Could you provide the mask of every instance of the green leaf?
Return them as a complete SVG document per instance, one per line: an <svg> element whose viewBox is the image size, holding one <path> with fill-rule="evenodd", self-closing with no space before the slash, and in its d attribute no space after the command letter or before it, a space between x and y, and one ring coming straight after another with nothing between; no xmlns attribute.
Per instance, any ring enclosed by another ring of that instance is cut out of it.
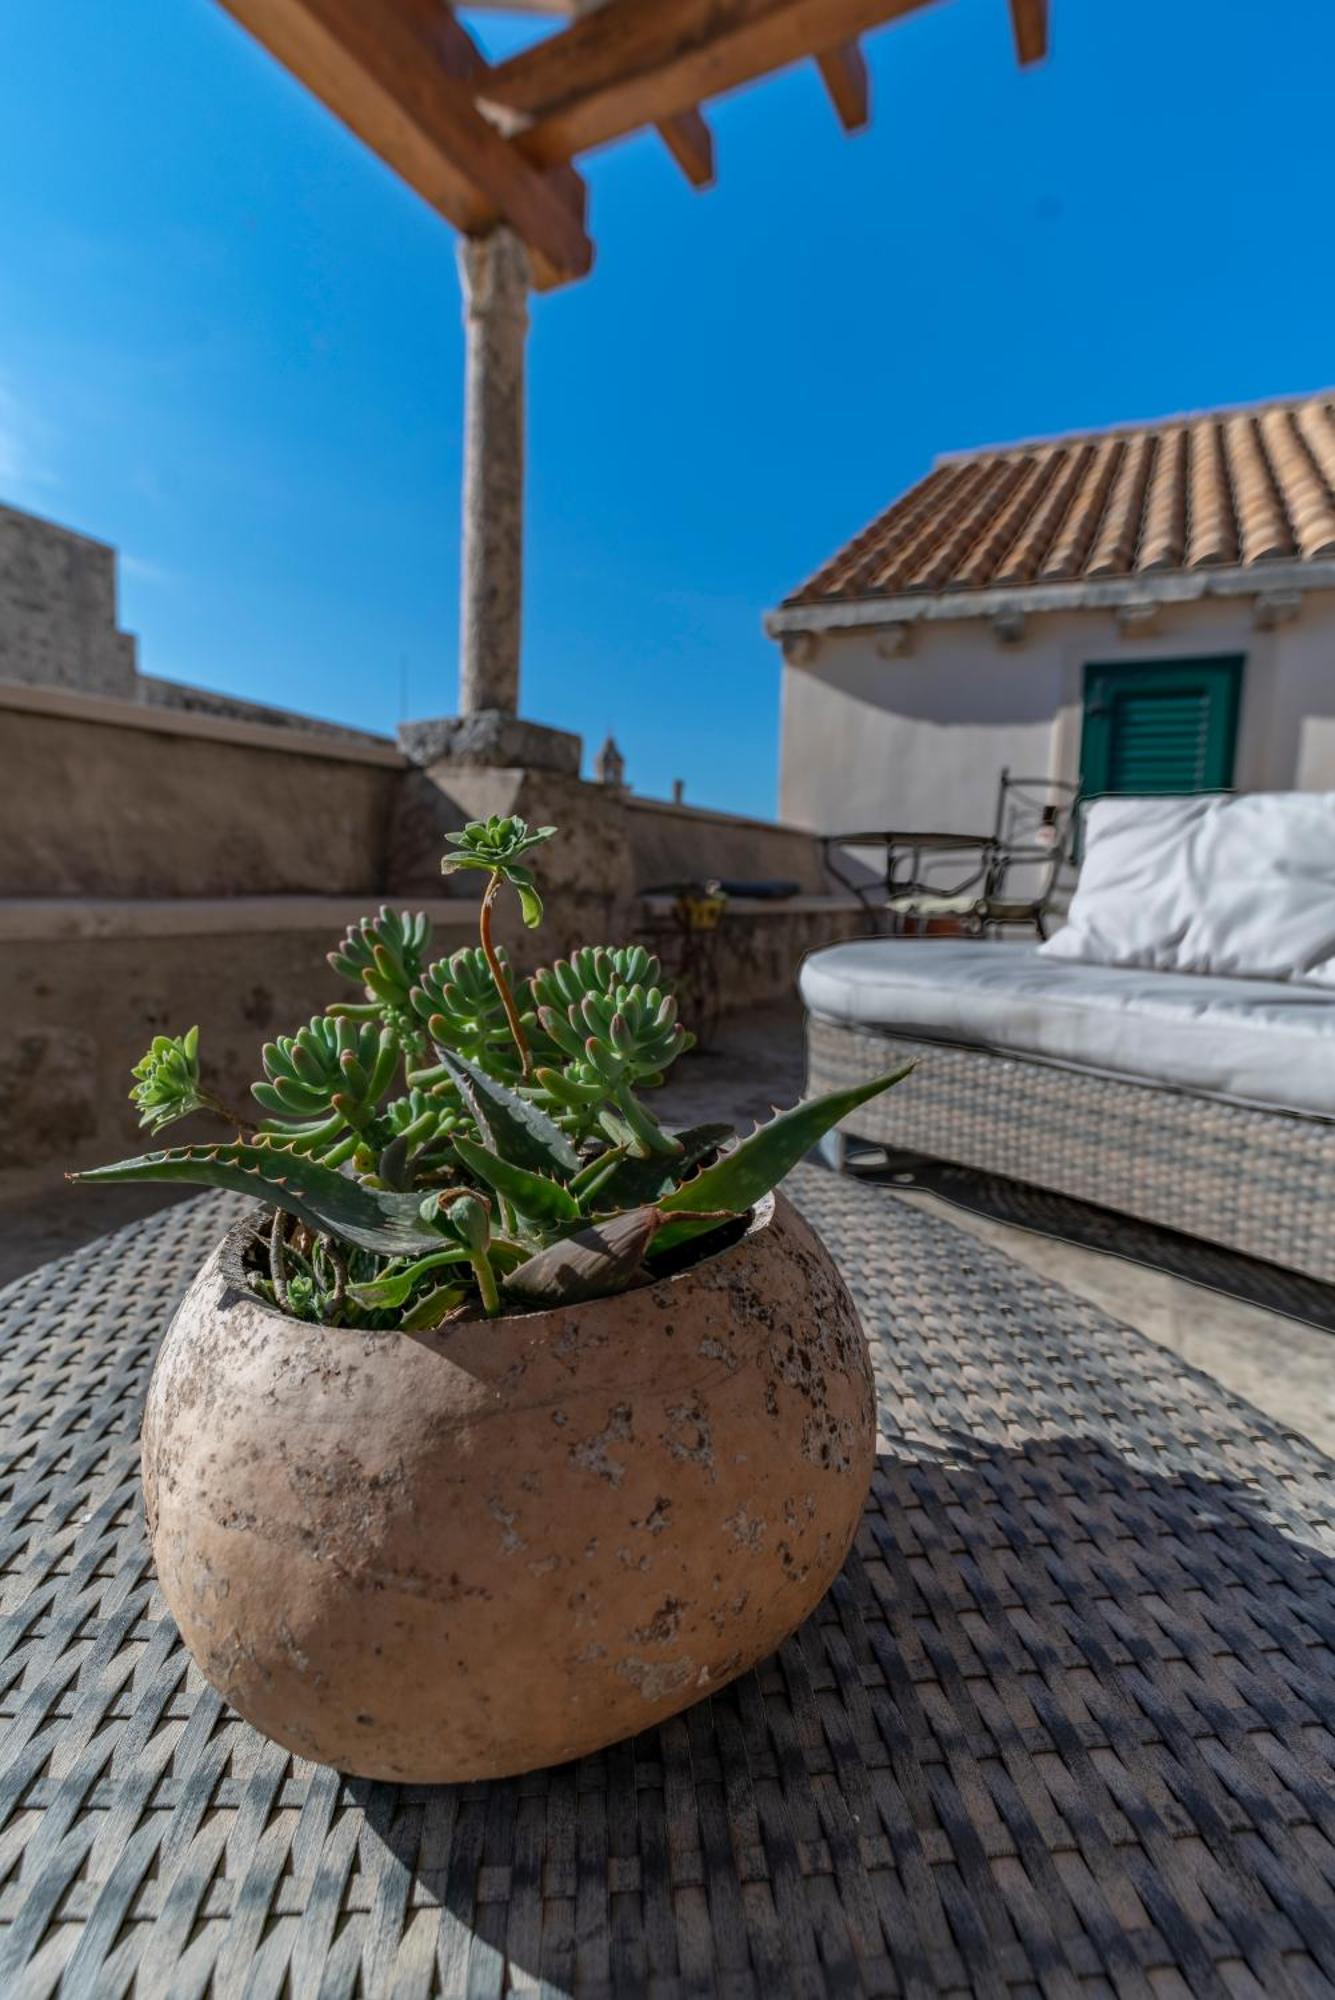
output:
<svg viewBox="0 0 1335 2000"><path fill-rule="evenodd" d="M583 1210L588 1210L590 1201L612 1176L626 1155L626 1148L619 1146L613 1146L605 1149L584 1165L569 1183L570 1192L577 1198ZM623 1207L637 1204L621 1203L614 1206Z"/></svg>
<svg viewBox="0 0 1335 2000"><path fill-rule="evenodd" d="M560 1182L520 1167L460 1135L455 1139L455 1150L470 1172L508 1200L519 1215L530 1221L557 1226L580 1220L581 1211L578 1201Z"/></svg>
<svg viewBox="0 0 1335 2000"><path fill-rule="evenodd" d="M502 1282L505 1295L531 1305L551 1307L608 1296L625 1290L640 1274L661 1215L657 1208L644 1207L598 1222L542 1250L512 1271Z"/></svg>
<svg viewBox="0 0 1335 2000"><path fill-rule="evenodd" d="M512 884L515 888L520 901L523 921L528 929L538 929L543 921L543 903L537 889L530 883L514 881L512 876Z"/></svg>
<svg viewBox="0 0 1335 2000"><path fill-rule="evenodd" d="M458 1088L474 1120L497 1154L534 1172L567 1181L579 1168L580 1162L572 1143L543 1111L452 1050L440 1048L441 1061Z"/></svg>
<svg viewBox="0 0 1335 2000"><path fill-rule="evenodd" d="M384 1256L411 1254L439 1245L439 1233L419 1215L420 1195L370 1189L324 1165L269 1145L230 1144L170 1149L68 1176L75 1182L96 1184L137 1181L186 1183L230 1189L275 1204L314 1230Z"/></svg>
<svg viewBox="0 0 1335 2000"><path fill-rule="evenodd" d="M661 1200L659 1207L668 1218L676 1211L701 1211L666 1222L653 1241L653 1254L660 1254L718 1225L706 1213L722 1211L740 1216L777 1185L823 1136L852 1111L901 1081L914 1066L909 1064L869 1082L802 1103L760 1127L733 1150Z"/></svg>
<svg viewBox="0 0 1335 2000"><path fill-rule="evenodd" d="M735 1137L734 1127L724 1124L705 1124L674 1135L683 1149L678 1156L626 1157L606 1181L597 1188L595 1200L585 1205L610 1212L656 1202L675 1188L698 1164L700 1160Z"/></svg>
<svg viewBox="0 0 1335 2000"><path fill-rule="evenodd" d="M405 1332L428 1331L440 1325L447 1315L464 1302L468 1295L468 1288L463 1285L445 1285L430 1291L404 1314L399 1323L400 1330Z"/></svg>
<svg viewBox="0 0 1335 2000"><path fill-rule="evenodd" d="M361 1306L372 1310L396 1308L404 1304L421 1278L433 1269L466 1261L468 1252L460 1247L444 1249L421 1258L403 1269L372 1280L349 1286L349 1295Z"/></svg>

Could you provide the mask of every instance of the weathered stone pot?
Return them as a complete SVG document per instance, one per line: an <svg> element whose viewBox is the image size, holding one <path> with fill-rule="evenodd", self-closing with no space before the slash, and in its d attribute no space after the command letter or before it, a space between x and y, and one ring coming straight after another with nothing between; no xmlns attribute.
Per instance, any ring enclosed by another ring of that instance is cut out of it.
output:
<svg viewBox="0 0 1335 2000"><path fill-rule="evenodd" d="M151 1382L144 1425L144 1488L159 1582L189 1648L208 1680L244 1718L294 1752L353 1774L426 1783L504 1775L563 1761L634 1733L714 1691L770 1652L815 1606L845 1559L870 1482L876 1437L870 1364L855 1310L825 1248L782 1197L761 1204L744 1238L679 1275L612 1299L421 1335L322 1330L273 1311L243 1285L247 1228L234 1229L201 1272L168 1332Z"/></svg>

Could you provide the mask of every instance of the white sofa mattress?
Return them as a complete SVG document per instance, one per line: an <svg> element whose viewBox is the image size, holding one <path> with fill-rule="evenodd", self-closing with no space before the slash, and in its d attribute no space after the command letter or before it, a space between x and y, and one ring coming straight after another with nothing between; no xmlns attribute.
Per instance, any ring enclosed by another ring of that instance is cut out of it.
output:
<svg viewBox="0 0 1335 2000"><path fill-rule="evenodd" d="M909 1037L1052 1061L1237 1103L1335 1119L1335 993L1316 986L1088 964L1040 956L1035 947L1000 941L874 939L853 940L814 952L801 968L800 989L807 1010L828 1020Z"/></svg>

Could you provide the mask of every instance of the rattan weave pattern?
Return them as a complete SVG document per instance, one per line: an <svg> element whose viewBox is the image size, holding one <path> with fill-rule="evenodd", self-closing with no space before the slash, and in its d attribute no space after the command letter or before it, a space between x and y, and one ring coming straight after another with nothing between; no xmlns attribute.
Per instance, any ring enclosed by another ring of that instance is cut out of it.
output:
<svg viewBox="0 0 1335 2000"><path fill-rule="evenodd" d="M869 1079L913 1057L918 1061L911 1087L872 1101L846 1120L846 1129L860 1137L997 1174L1128 1214L1329 1281L1335 1281L1335 1125L1230 1104L1052 1065L941 1044L926 1044L808 1017L808 1093L814 1095Z"/></svg>
<svg viewBox="0 0 1335 2000"><path fill-rule="evenodd" d="M483 1995L519 1990L599 1996L970 1995L1306 1995L1335 1993L1335 1466L1169 1354L888 1192L804 1169L793 1190L839 1256L873 1340L885 1430L878 1472L854 1556L819 1614L765 1667L659 1730L579 1764L500 1784L417 1790L348 1781L290 1759L226 1712L190 1667L152 1586L137 1500L135 1434L150 1351L172 1302L236 1205L212 1196L106 1240L0 1293L0 1730L0 1994L15 1996Z"/></svg>

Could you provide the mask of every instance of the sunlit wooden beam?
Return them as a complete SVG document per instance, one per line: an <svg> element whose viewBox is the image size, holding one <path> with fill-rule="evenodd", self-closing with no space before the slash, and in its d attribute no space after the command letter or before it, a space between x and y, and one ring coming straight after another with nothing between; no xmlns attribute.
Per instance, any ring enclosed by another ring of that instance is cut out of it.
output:
<svg viewBox="0 0 1335 2000"><path fill-rule="evenodd" d="M532 120L524 135L524 152L534 160L550 165L692 108L763 75L844 44L877 27L922 9L930 0L608 0L605 5L492 69L485 85L486 99Z"/></svg>
<svg viewBox="0 0 1335 2000"><path fill-rule="evenodd" d="M362 0L221 0L227 11L416 191L460 230L476 234L504 220L531 249L540 285L581 277L591 267L593 252L583 224L582 187L571 174L555 175L536 166L477 109L473 94L482 84L487 65L442 0L383 0L373 9Z"/></svg>
<svg viewBox="0 0 1335 2000"><path fill-rule="evenodd" d="M869 78L865 60L857 43L851 42L817 56L819 70L840 122L846 131L853 132L866 126L870 116Z"/></svg>
<svg viewBox="0 0 1335 2000"><path fill-rule="evenodd" d="M704 189L713 185L715 178L714 136L699 110L694 108L658 122L656 130L692 187Z"/></svg>
<svg viewBox="0 0 1335 2000"><path fill-rule="evenodd" d="M1010 0L1010 8L1015 45L1019 62L1023 67L1042 60L1048 52L1048 0Z"/></svg>

